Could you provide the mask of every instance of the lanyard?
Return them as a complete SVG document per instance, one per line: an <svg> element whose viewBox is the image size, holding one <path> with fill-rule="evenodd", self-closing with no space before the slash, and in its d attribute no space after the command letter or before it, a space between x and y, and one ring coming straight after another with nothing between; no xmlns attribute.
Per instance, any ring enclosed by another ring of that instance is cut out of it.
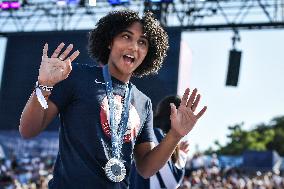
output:
<svg viewBox="0 0 284 189"><path fill-rule="evenodd" d="M128 127L127 128L129 114L129 110L131 91L132 86L130 83L126 86L125 97L124 99L122 111L120 123L116 123L115 114L115 110L114 99L112 83L111 77L108 69L108 65L103 66L103 75L106 87L106 91L108 100L110 116L110 124L111 136L112 152L112 156L118 159L120 159L120 155L122 147L124 135Z"/></svg>

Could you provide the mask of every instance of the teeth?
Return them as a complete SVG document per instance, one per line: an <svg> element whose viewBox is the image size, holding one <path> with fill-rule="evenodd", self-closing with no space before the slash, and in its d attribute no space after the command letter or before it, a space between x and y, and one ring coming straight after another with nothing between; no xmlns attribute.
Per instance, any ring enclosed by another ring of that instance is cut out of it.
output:
<svg viewBox="0 0 284 189"><path fill-rule="evenodd" d="M124 55L130 58L134 59L134 56L130 55Z"/></svg>

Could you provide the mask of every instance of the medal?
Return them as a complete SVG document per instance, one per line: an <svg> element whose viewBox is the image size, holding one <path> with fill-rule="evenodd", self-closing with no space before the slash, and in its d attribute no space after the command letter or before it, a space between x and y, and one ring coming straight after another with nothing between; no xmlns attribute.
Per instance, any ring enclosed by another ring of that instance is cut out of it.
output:
<svg viewBox="0 0 284 189"><path fill-rule="evenodd" d="M120 182L125 178L126 174L126 169L120 157L121 157L121 149L122 149L124 133L126 132L127 128L128 119L129 113L129 108L131 92L131 86L129 83L127 87L126 86L125 99L123 105L122 113L120 123L116 123L115 118L115 114L114 101L112 83L110 73L109 75L108 65L107 65L103 67L103 74L105 82L106 87L106 91L109 105L110 117L111 140L112 148L112 158L108 160L108 161L105 166L104 170L107 177L110 181L115 182Z"/></svg>
<svg viewBox="0 0 284 189"><path fill-rule="evenodd" d="M107 178L113 182L120 182L125 178L126 174L126 170L124 164L119 160L115 158L111 158L107 163L105 166L104 171L105 169L105 173L107 177Z"/></svg>

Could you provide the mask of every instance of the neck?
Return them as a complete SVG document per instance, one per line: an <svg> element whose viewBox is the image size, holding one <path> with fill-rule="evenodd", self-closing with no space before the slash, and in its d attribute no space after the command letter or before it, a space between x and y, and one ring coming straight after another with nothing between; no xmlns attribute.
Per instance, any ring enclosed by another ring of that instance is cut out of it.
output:
<svg viewBox="0 0 284 189"><path fill-rule="evenodd" d="M131 77L131 74L125 74L119 71L119 70L116 66L116 65L109 63L108 66L109 72L111 76L124 83L128 83Z"/></svg>

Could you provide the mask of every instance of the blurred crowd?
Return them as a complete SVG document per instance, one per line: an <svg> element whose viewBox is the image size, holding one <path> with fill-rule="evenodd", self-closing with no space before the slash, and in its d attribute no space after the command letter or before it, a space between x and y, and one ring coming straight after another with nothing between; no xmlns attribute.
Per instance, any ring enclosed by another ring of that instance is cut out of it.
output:
<svg viewBox="0 0 284 189"><path fill-rule="evenodd" d="M2 159L0 162L0 189L47 189L48 182L52 177L52 172L54 160L54 157L50 156L36 157L17 158L14 156L10 159Z"/></svg>
<svg viewBox="0 0 284 189"><path fill-rule="evenodd" d="M284 189L284 176L279 172L268 171L264 172L256 171L252 172L248 172L236 167L221 167L217 155L213 154L208 160L207 156L200 154L196 154L187 161L185 174L182 185L178 189ZM52 177L52 170L55 156L45 155L40 157L33 157L17 158L14 156L9 159L1 159L0 164L0 189L47 189L47 183Z"/></svg>
<svg viewBox="0 0 284 189"><path fill-rule="evenodd" d="M205 160L204 156L201 154L196 154L188 161L186 167L186 171L182 185L179 189L284 189L284 178L282 174L278 171L267 171L263 172L259 171L247 170L239 167L221 167L218 159L216 154L213 154L208 164Z"/></svg>

